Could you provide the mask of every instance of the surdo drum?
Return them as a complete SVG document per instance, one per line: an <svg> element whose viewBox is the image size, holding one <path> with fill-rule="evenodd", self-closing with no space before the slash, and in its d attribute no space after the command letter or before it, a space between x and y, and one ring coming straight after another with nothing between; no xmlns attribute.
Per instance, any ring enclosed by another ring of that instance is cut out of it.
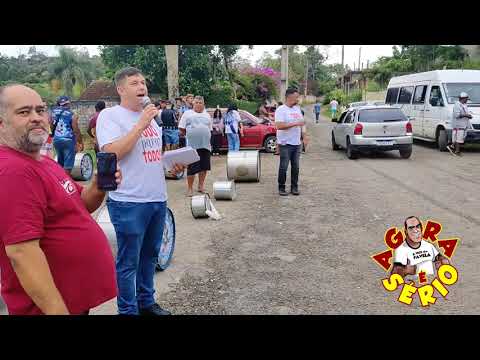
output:
<svg viewBox="0 0 480 360"><path fill-rule="evenodd" d="M230 151L227 156L227 177L229 180L242 181L250 181L259 182L261 173L260 159L260 155L259 151Z"/></svg>
<svg viewBox="0 0 480 360"><path fill-rule="evenodd" d="M176 234L175 221L173 213L169 208L167 208L163 236L155 270L162 271L168 268L172 259L175 245ZM97 222L104 232L106 234L115 257L117 254L117 243L115 230L110 218L107 206L103 205L97 213L96 218Z"/></svg>

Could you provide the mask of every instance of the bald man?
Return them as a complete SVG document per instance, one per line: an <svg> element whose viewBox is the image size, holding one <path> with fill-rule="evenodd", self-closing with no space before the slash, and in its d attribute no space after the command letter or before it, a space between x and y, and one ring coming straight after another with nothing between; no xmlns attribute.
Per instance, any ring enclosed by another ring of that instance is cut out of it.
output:
<svg viewBox="0 0 480 360"><path fill-rule="evenodd" d="M89 310L117 296L114 259L107 238L90 214L100 206L106 193L98 190L96 175L89 186L83 187L75 183L69 175L56 162L39 152L49 135L49 125L45 105L37 92L25 86L16 84L0 87L0 213L2 217L0 224L0 251L1 293L10 315L71 314L88 314ZM116 172L117 184L121 182L121 173Z"/></svg>

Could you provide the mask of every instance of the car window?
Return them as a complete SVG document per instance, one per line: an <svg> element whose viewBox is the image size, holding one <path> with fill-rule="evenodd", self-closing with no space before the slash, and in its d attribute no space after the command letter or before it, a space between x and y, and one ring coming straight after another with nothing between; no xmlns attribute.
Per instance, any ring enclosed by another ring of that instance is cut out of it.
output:
<svg viewBox="0 0 480 360"><path fill-rule="evenodd" d="M414 95L412 103L415 104L424 104L426 95L427 85L418 85L420 86L416 86Z"/></svg>
<svg viewBox="0 0 480 360"><path fill-rule="evenodd" d="M400 93L398 99L398 103L401 104L410 104L412 96L413 88L413 86L409 87L403 87L400 89Z"/></svg>
<svg viewBox="0 0 480 360"><path fill-rule="evenodd" d="M350 112L346 115L345 119L345 123L348 124L353 122L354 114L354 112Z"/></svg>
<svg viewBox="0 0 480 360"><path fill-rule="evenodd" d="M241 120L240 122L245 125L249 124L256 125L261 121L257 121L257 119L259 119L250 114L243 111L239 111L240 116Z"/></svg>
<svg viewBox="0 0 480 360"><path fill-rule="evenodd" d="M432 86L431 89L429 101L431 106L437 107L438 106L444 106L444 103L440 88L439 86Z"/></svg>
<svg viewBox="0 0 480 360"><path fill-rule="evenodd" d="M379 123L388 122L403 121L407 121L407 118L403 112L399 109L395 108L389 109L369 109L361 110L359 114L359 122L366 123Z"/></svg>
<svg viewBox="0 0 480 360"><path fill-rule="evenodd" d="M395 104L397 101L398 94L399 92L399 88L391 88L387 90L387 93L385 103L388 104Z"/></svg>
<svg viewBox="0 0 480 360"><path fill-rule="evenodd" d="M341 123L343 123L346 116L347 112L344 112L340 117L338 122Z"/></svg>

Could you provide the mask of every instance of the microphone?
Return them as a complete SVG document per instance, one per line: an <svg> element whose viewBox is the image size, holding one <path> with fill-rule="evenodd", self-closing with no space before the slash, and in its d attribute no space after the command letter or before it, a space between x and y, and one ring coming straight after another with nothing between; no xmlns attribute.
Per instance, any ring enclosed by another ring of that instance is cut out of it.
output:
<svg viewBox="0 0 480 360"><path fill-rule="evenodd" d="M148 96L144 96L142 99L142 103L143 107L144 108L150 104L152 104L151 100ZM154 117L154 119L158 125L158 126L162 127L163 125L163 123L160 117L158 115Z"/></svg>

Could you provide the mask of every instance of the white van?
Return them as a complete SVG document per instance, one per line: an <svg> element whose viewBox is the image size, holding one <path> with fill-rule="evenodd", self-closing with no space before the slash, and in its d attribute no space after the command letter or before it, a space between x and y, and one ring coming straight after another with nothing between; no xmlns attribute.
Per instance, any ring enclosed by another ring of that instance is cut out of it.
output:
<svg viewBox="0 0 480 360"><path fill-rule="evenodd" d="M438 70L395 77L390 80L387 91L385 103L401 108L405 115L409 117L413 127L413 134L414 138L432 142L436 142L440 151L447 151L446 147L451 138L451 125L453 113L453 106L461 92L467 92L470 98L467 104L473 115L471 122L472 128L467 130L466 143L480 143L480 70Z"/></svg>

